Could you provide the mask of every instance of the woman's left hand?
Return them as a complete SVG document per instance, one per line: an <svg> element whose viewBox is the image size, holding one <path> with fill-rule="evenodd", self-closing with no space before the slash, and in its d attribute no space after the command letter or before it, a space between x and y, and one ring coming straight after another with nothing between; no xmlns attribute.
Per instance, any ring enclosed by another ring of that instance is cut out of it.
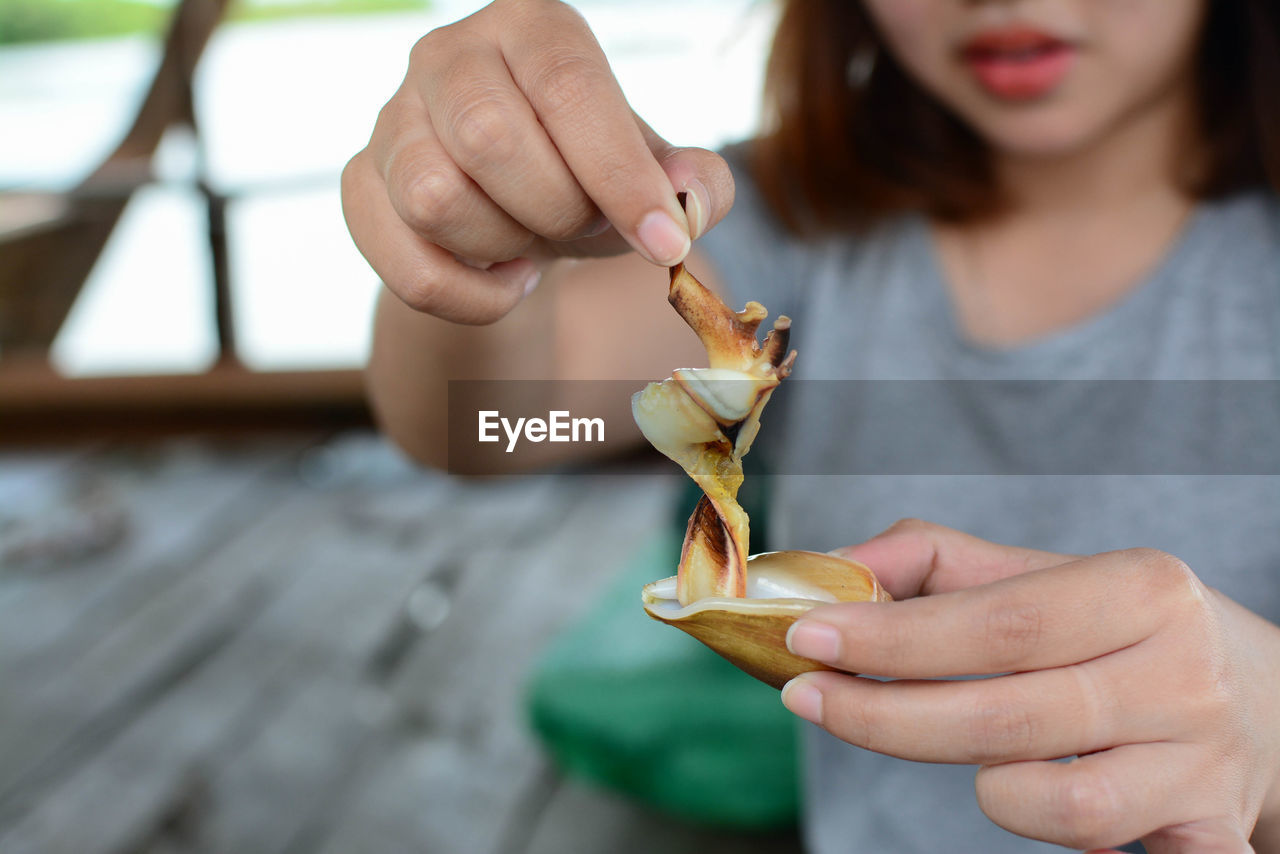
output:
<svg viewBox="0 0 1280 854"><path fill-rule="evenodd" d="M1116 846L1140 838L1151 854L1249 851L1250 835L1260 850L1275 850L1270 824L1280 813L1280 629L1203 584L1184 562L1163 552L1140 548L1081 558L995 545L950 529L908 519L864 544L834 552L869 565L898 602L823 605L794 626L787 639L792 651L850 673L814 672L793 679L782 693L787 708L853 745L916 761L980 764L975 783L979 807L997 824L1020 835L1078 848ZM855 677L850 672L894 678L890 683ZM987 679L934 680L957 675L992 675Z"/></svg>

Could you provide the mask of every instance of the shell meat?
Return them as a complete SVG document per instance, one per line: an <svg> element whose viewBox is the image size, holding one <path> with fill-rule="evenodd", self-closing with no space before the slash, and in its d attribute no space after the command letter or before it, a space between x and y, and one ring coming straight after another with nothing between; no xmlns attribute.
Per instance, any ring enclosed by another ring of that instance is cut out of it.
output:
<svg viewBox="0 0 1280 854"><path fill-rule="evenodd" d="M867 567L828 555L799 551L775 552L748 558L749 518L735 499L743 479L742 461L759 431L761 413L776 386L789 375L797 353L788 350L790 319L780 315L760 346L756 332L768 313L761 304L749 301L742 312L734 312L681 265L671 268L669 301L699 337L709 357L708 369L677 369L671 378L648 386L632 397L633 416L647 439L691 476L704 493L689 520L676 576L651 583L642 590L643 605L650 616L687 632L750 674L778 688L797 673L823 668L820 663L790 655L785 644L786 631L798 617L818 604L853 601L882 601L890 598Z"/></svg>

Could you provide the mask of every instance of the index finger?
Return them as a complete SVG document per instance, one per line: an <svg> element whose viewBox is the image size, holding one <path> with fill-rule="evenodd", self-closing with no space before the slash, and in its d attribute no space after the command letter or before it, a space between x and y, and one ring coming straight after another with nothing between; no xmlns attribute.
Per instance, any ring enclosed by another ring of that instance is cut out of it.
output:
<svg viewBox="0 0 1280 854"><path fill-rule="evenodd" d="M795 653L851 672L901 678L982 675L1042 669L1083 662L1137 643L1152 635L1167 618L1169 604L1186 595L1185 573L1174 571L1173 562L1159 557L1160 553L1135 550L1106 553L955 592L884 603L854 603L820 606L793 625L788 635L788 647Z"/></svg>
<svg viewBox="0 0 1280 854"><path fill-rule="evenodd" d="M669 178L649 147L604 54L579 13L564 4L556 4L544 14L531 15L519 38L506 38L501 45L515 83L525 95L576 180L617 231L637 250L651 261L668 266L684 259L690 247L689 226Z"/></svg>
<svg viewBox="0 0 1280 854"><path fill-rule="evenodd" d="M1063 564L1076 557L1067 555L993 543L955 529L917 519L900 519L883 532L862 543L834 550L832 554L867 565L895 599L907 599L920 595L930 595L971 587L1034 570Z"/></svg>

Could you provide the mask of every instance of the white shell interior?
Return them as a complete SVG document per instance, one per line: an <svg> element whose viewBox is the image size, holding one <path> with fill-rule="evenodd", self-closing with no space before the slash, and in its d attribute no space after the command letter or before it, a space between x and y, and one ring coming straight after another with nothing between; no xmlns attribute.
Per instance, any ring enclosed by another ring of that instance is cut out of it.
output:
<svg viewBox="0 0 1280 854"><path fill-rule="evenodd" d="M724 434L714 418L699 405L677 381L669 379L658 383L651 383L632 397L633 417L648 441L664 454L686 467L687 462L681 457L693 447L722 439Z"/></svg>
<svg viewBox="0 0 1280 854"><path fill-rule="evenodd" d="M678 369L672 374L693 396L702 401L720 421L732 423L741 421L749 415L759 396L759 379L748 373L729 369L700 368L696 369Z"/></svg>
<svg viewBox="0 0 1280 854"><path fill-rule="evenodd" d="M837 602L836 597L824 589L788 578L783 579L754 577L749 575L747 582L747 599L765 599L788 598L810 599L831 603ZM677 580L676 575L653 582L645 587L646 591L655 599L676 601Z"/></svg>
<svg viewBox="0 0 1280 854"><path fill-rule="evenodd" d="M655 581L644 587L645 607L650 611L668 618L674 618L712 607L740 607L749 600L752 611L769 607L766 603L776 602L780 609L794 610L798 599L813 603L834 603L839 600L830 591L806 581L797 573L790 571L784 564L768 559L769 555L761 555L762 560L756 567L759 571L752 571L756 558L748 562L747 594L745 599L726 597L709 597L682 607L676 596L677 578L673 576Z"/></svg>

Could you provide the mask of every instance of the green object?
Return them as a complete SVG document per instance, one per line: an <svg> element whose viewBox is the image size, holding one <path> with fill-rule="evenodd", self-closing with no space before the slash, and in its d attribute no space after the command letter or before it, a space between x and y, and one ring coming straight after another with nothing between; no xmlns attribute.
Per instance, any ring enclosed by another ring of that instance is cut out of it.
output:
<svg viewBox="0 0 1280 854"><path fill-rule="evenodd" d="M664 531L635 560L590 612L553 642L534 672L527 697L532 724L554 758L569 773L603 784L686 819L736 828L772 828L795 823L798 811L796 721L782 706L776 690L748 676L684 633L650 619L639 604L642 585L674 573L684 526L679 533Z"/></svg>

